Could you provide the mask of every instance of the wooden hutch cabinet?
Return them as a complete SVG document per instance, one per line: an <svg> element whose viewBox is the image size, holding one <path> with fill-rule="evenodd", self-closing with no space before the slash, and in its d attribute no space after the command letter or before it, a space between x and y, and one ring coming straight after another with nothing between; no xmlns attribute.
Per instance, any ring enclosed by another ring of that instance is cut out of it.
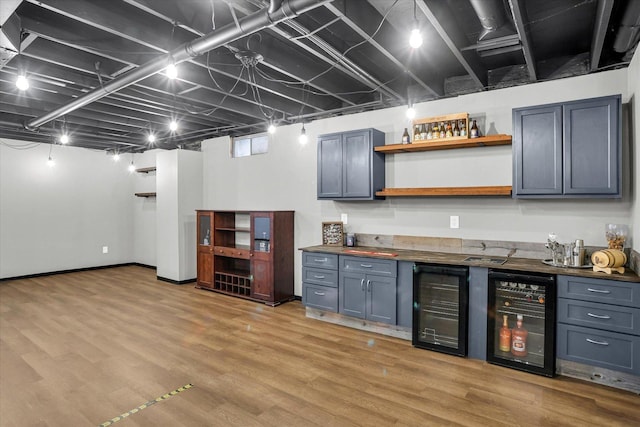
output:
<svg viewBox="0 0 640 427"><path fill-rule="evenodd" d="M266 303L273 306L294 299L294 241L294 211L219 211L197 210L198 241L197 246L197 282L196 287Z"/></svg>

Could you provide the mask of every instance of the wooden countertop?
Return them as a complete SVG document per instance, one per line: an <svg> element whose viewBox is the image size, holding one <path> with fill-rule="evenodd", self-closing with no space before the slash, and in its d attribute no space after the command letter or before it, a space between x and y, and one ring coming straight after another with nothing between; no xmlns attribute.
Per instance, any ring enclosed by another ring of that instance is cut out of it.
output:
<svg viewBox="0 0 640 427"><path fill-rule="evenodd" d="M480 256L480 255L425 251L363 246L352 247L321 245L306 247L299 249L311 252L320 252L343 255L359 256L403 261L472 266L524 272L535 272L559 275L564 275L640 283L640 276L627 268L624 274L607 274L599 272L595 272L590 269L564 268L545 265L540 260L524 258L492 256ZM508 259L504 264L491 263L490 259ZM476 257L478 261L463 261L469 257Z"/></svg>

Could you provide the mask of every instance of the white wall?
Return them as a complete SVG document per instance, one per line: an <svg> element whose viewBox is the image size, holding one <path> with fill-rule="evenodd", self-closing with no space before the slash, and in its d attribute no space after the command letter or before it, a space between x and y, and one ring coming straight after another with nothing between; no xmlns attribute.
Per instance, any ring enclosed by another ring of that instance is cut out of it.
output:
<svg viewBox="0 0 640 427"><path fill-rule="evenodd" d="M0 146L0 278L130 262L133 254L133 224L131 210L133 191L132 179L127 169L127 163L123 161L116 163L102 151L95 151L66 146L40 144L31 149L21 150L8 147L25 147L27 143L2 138ZM46 165L50 149L56 164L53 168ZM109 254L103 254L101 246L108 246Z"/></svg>
<svg viewBox="0 0 640 427"><path fill-rule="evenodd" d="M440 236L479 239L544 242L549 232L554 231L562 242L582 237L587 245L605 245L604 230L606 222L632 224L632 201L629 190L629 179L624 180L625 196L617 200L515 200L508 198L394 198L373 202L340 202L316 200L316 137L324 133L374 127L386 133L386 144L397 143L406 124L405 107L394 108L315 121L305 125L310 143L301 147L297 141L301 125L281 127L273 137L267 154L235 159L229 157L229 138L217 138L203 142L204 164L204 209L290 209L296 211L295 244L297 248L321 243L320 227L322 221L340 220L340 213L348 213L348 231L358 233L399 234L423 236ZM512 108L622 93L623 103L629 102L626 68L584 76L461 96L416 105L417 117L426 117L466 111L486 125L480 129L484 132L512 134ZM386 159L387 187L511 185L511 146L389 155ZM629 171L629 133L627 123L623 131L625 173ZM296 252L295 294L301 295L300 253ZM460 215L460 230L448 229L450 215Z"/></svg>
<svg viewBox="0 0 640 427"><path fill-rule="evenodd" d="M157 207L157 199L150 197L146 198L142 197L132 197L132 213L134 228L133 233L133 257L132 261L138 263L149 266L157 266L157 261L156 245L157 239L156 221ZM136 173L132 174L134 185L134 193L145 192L155 192L157 172L151 172L147 173ZM133 160L136 168L152 167L156 166L156 154L163 150L150 150L143 153L133 155ZM122 161L128 165L132 159L132 154L126 154L122 156Z"/></svg>
<svg viewBox="0 0 640 427"><path fill-rule="evenodd" d="M157 153L156 157L157 169L157 208L156 224L157 246L157 276L175 281L182 281L196 278L196 217L195 210L202 207L202 154L198 152L179 150L173 150Z"/></svg>

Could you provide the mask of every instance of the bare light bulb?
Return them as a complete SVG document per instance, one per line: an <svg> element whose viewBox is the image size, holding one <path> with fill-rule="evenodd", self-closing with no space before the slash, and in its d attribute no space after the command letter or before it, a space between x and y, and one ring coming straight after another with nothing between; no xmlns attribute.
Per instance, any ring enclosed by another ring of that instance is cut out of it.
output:
<svg viewBox="0 0 640 427"><path fill-rule="evenodd" d="M410 46L415 49L419 48L422 44L423 43L423 39L420 31L418 28L414 28L411 32L410 36L409 41Z"/></svg>
<svg viewBox="0 0 640 427"><path fill-rule="evenodd" d="M274 124L270 124L268 128L268 133L271 134L275 134L277 128L276 127Z"/></svg>
<svg viewBox="0 0 640 427"><path fill-rule="evenodd" d="M28 80L25 75L21 74L17 78L15 83L17 88L22 91L26 91L29 87L30 85Z"/></svg>
<svg viewBox="0 0 640 427"><path fill-rule="evenodd" d="M120 155L118 153L114 153L113 155L113 159L116 163L117 162L120 160Z"/></svg>
<svg viewBox="0 0 640 427"><path fill-rule="evenodd" d="M171 132L176 131L178 129L178 125L177 121L173 120L172 120L169 125L169 128Z"/></svg>
<svg viewBox="0 0 640 427"><path fill-rule="evenodd" d="M178 71L176 65L173 63L172 63L168 65L165 70L166 74L169 79L173 79L177 78L178 74Z"/></svg>
<svg viewBox="0 0 640 427"><path fill-rule="evenodd" d="M156 138L154 134L153 133L149 133L147 138L149 143L154 143L156 140Z"/></svg>
<svg viewBox="0 0 640 427"><path fill-rule="evenodd" d="M406 115L409 120L413 120L415 118L416 114L416 113L415 109L411 106L407 109L406 114Z"/></svg>
<svg viewBox="0 0 640 427"><path fill-rule="evenodd" d="M303 145L307 144L308 140L308 138L306 134L306 130L303 123L300 135L298 139L299 143L302 145Z"/></svg>
<svg viewBox="0 0 640 427"><path fill-rule="evenodd" d="M47 165L50 167L51 167L55 166L55 162L51 156L49 156L47 161Z"/></svg>
<svg viewBox="0 0 640 427"><path fill-rule="evenodd" d="M61 144L65 144L69 143L70 139L68 135L69 134L63 133L60 137L60 142Z"/></svg>
<svg viewBox="0 0 640 427"><path fill-rule="evenodd" d="M128 167L128 171L130 172L134 172L135 170L135 166L132 160L130 164Z"/></svg>

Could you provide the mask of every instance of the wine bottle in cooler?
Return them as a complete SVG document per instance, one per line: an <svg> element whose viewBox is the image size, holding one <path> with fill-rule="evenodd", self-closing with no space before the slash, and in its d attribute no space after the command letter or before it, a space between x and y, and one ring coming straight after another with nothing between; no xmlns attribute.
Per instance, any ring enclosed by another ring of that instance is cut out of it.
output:
<svg viewBox="0 0 640 427"><path fill-rule="evenodd" d="M503 317L503 323L502 327L499 332L499 350L505 352L510 352L512 344L511 341L512 332L508 325L508 315L504 314Z"/></svg>
<svg viewBox="0 0 640 427"><path fill-rule="evenodd" d="M525 357L527 354L527 342L528 332L523 326L523 315L519 314L518 313L516 327L512 330L511 335L511 352L514 356Z"/></svg>

